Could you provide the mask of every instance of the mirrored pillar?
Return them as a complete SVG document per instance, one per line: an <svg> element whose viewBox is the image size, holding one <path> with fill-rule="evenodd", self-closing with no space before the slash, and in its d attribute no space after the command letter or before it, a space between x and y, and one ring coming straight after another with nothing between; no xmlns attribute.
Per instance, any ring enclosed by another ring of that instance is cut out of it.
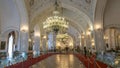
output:
<svg viewBox="0 0 120 68"><path fill-rule="evenodd" d="M105 45L104 38L103 29L96 29L95 32L95 43L97 52L105 52Z"/></svg>

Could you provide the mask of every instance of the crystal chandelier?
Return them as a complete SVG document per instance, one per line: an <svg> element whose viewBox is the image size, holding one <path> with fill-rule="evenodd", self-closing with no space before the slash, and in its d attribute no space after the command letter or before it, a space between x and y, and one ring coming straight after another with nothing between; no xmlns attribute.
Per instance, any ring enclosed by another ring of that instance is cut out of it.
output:
<svg viewBox="0 0 120 68"><path fill-rule="evenodd" d="M67 31L69 23L67 21L64 17L60 16L60 12L57 10L58 6L57 0L56 0L55 5L55 10L53 12L53 16L48 17L44 23L43 21L43 28L44 28L46 32L52 32L52 31L56 33L59 33L57 32L61 33L65 33Z"/></svg>

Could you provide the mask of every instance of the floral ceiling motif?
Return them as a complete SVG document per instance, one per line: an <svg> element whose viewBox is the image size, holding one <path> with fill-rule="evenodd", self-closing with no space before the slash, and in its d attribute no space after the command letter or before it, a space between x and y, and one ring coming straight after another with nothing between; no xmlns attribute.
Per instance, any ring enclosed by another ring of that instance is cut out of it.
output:
<svg viewBox="0 0 120 68"><path fill-rule="evenodd" d="M96 3L97 0L57 0L60 1L60 2L68 5L72 5L72 7L74 7L78 9L86 14L91 18L89 19L94 19L94 15ZM34 12L35 14L38 10L39 12L39 9L43 10L41 9L45 8L46 5L50 6L51 5L52 6L54 4L55 0L26 0L28 1L25 1L29 3L29 7L27 7L31 10L29 10L30 14L30 16L34 16Z"/></svg>

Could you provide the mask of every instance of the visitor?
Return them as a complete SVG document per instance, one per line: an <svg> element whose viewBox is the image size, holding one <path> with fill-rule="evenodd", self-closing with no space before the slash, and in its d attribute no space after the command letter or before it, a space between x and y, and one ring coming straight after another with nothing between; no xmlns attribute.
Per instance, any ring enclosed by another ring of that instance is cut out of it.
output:
<svg viewBox="0 0 120 68"><path fill-rule="evenodd" d="M86 47L84 47L84 53L86 57L87 52Z"/></svg>
<svg viewBox="0 0 120 68"><path fill-rule="evenodd" d="M67 53L69 49L69 48L67 46L65 49Z"/></svg>

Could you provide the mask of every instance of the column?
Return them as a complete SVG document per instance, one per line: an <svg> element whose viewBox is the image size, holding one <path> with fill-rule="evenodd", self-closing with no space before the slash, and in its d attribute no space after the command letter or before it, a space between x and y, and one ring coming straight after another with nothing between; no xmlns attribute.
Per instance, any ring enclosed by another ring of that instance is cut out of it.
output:
<svg viewBox="0 0 120 68"><path fill-rule="evenodd" d="M81 34L80 36L80 50L84 51L83 50L83 39Z"/></svg>
<svg viewBox="0 0 120 68"><path fill-rule="evenodd" d="M40 55L40 29L38 25L35 25L34 28L34 40L33 51L34 57L36 57Z"/></svg>
<svg viewBox="0 0 120 68"><path fill-rule="evenodd" d="M87 34L86 37L86 47L88 56L90 56L92 52L91 39L91 38L90 34Z"/></svg>
<svg viewBox="0 0 120 68"><path fill-rule="evenodd" d="M20 27L20 50L22 54L22 57L25 59L27 59L28 47L28 43L29 33L28 35L29 27L29 20L27 10L25 7L25 5L24 0L15 0L16 5L18 9L20 16L20 25L19 23Z"/></svg>
<svg viewBox="0 0 120 68"><path fill-rule="evenodd" d="M86 35L86 46L88 50L91 48L91 44L90 35Z"/></svg>
<svg viewBox="0 0 120 68"><path fill-rule="evenodd" d="M56 34L57 33L53 32L53 46L54 52L56 49Z"/></svg>
<svg viewBox="0 0 120 68"><path fill-rule="evenodd" d="M52 49L52 51L56 49L56 33L52 32L51 31L48 35L48 48L51 52Z"/></svg>
<svg viewBox="0 0 120 68"><path fill-rule="evenodd" d="M47 50L46 48L46 44L47 40L46 39L46 35L44 35L42 39L42 50L45 54Z"/></svg>
<svg viewBox="0 0 120 68"><path fill-rule="evenodd" d="M20 46L20 50L22 54L22 57L25 59L27 59L28 47L28 32L27 31L23 31L22 29L21 33Z"/></svg>
<svg viewBox="0 0 120 68"><path fill-rule="evenodd" d="M81 47L84 54L84 47L86 47L86 43L85 38L83 33L81 36Z"/></svg>
<svg viewBox="0 0 120 68"><path fill-rule="evenodd" d="M80 38L78 36L77 41L76 43L78 44L76 44L78 48L77 49L80 53Z"/></svg>
<svg viewBox="0 0 120 68"><path fill-rule="evenodd" d="M17 50L20 51L20 45L21 47L20 43L21 45L20 39L21 35L20 37L20 33L19 32L18 39L17 46Z"/></svg>
<svg viewBox="0 0 120 68"><path fill-rule="evenodd" d="M34 57L36 57L40 55L40 37L36 36L35 35L34 40L33 51Z"/></svg>
<svg viewBox="0 0 120 68"><path fill-rule="evenodd" d="M53 46L53 33L51 31L48 35L48 50L51 51Z"/></svg>
<svg viewBox="0 0 120 68"><path fill-rule="evenodd" d="M100 29L96 29L94 33L95 43L97 52L104 52L105 51L105 47L104 36L103 31L100 27Z"/></svg>

